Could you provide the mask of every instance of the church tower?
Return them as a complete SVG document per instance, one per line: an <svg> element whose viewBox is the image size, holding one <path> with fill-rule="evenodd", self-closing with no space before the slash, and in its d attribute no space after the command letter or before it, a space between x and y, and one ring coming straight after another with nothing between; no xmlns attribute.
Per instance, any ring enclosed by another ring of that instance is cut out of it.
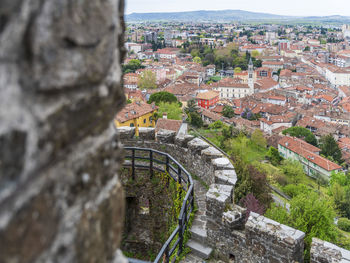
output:
<svg viewBox="0 0 350 263"><path fill-rule="evenodd" d="M249 93L250 95L254 93L254 68L251 57L248 65L248 79Z"/></svg>

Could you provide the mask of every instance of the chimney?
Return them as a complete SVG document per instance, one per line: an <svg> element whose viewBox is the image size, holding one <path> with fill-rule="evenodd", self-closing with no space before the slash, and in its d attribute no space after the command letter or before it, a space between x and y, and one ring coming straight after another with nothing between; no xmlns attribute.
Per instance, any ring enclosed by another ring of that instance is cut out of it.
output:
<svg viewBox="0 0 350 263"><path fill-rule="evenodd" d="M167 113L165 111L163 114L163 119L167 119Z"/></svg>
<svg viewBox="0 0 350 263"><path fill-rule="evenodd" d="M128 112L126 112L125 115L126 118L128 118Z"/></svg>

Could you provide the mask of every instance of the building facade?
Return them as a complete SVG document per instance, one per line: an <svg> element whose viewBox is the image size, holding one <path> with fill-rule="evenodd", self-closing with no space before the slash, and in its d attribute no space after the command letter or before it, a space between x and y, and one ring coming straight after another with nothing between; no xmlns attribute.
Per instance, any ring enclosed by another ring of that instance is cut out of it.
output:
<svg viewBox="0 0 350 263"><path fill-rule="evenodd" d="M343 168L335 163L319 155L320 149L299 139L293 137L285 136L279 141L278 146L278 150L282 157L299 161L302 165L305 173L309 176L316 178L321 175L324 178L330 178L332 172L338 172Z"/></svg>

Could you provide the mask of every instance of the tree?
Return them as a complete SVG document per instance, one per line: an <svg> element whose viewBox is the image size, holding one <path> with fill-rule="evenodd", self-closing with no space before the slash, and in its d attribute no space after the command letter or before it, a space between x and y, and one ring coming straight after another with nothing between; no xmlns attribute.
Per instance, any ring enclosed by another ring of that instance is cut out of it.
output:
<svg viewBox="0 0 350 263"><path fill-rule="evenodd" d="M277 149L271 146L270 148L269 146L269 149L267 153L267 156L272 164L276 166L280 164L283 159L283 157L281 157Z"/></svg>
<svg viewBox="0 0 350 263"><path fill-rule="evenodd" d="M232 107L225 105L223 109L222 113L224 117L231 118L235 116L234 109L233 111Z"/></svg>
<svg viewBox="0 0 350 263"><path fill-rule="evenodd" d="M339 214L347 217L350 218L350 176L349 172L348 174L332 172L331 177L329 183L329 192L330 196L332 196L336 208L339 212Z"/></svg>
<svg viewBox="0 0 350 263"><path fill-rule="evenodd" d="M189 120L192 125L198 128L202 127L203 125L203 121L200 115L198 114L200 113L194 112L190 112L188 115Z"/></svg>
<svg viewBox="0 0 350 263"><path fill-rule="evenodd" d="M237 175L237 183L235 187L235 202L239 201L250 193L254 195L265 208L270 206L271 201L270 190L268 186L267 181L266 174L261 172L252 165L245 162L240 158L236 156L235 160L234 165Z"/></svg>
<svg viewBox="0 0 350 263"><path fill-rule="evenodd" d="M245 197L241 199L239 204L244 207L247 208L246 213L246 220L248 219L250 212L254 212L260 214L258 215L263 215L265 211L265 209L264 205L260 204L259 200L255 198L255 196L251 193L250 193L245 196Z"/></svg>
<svg viewBox="0 0 350 263"><path fill-rule="evenodd" d="M187 102L187 106L185 108L185 112L188 114L194 112L198 112L199 108L197 103L195 99L192 99Z"/></svg>
<svg viewBox="0 0 350 263"><path fill-rule="evenodd" d="M266 148L267 143L261 130L259 129L255 129L251 136L251 138L252 142L253 142L257 145L261 147Z"/></svg>
<svg viewBox="0 0 350 263"><path fill-rule="evenodd" d="M141 61L137 59L131 59L128 63L128 64L122 66L123 73L135 72L138 69L143 68L142 64L141 66Z"/></svg>
<svg viewBox="0 0 350 263"><path fill-rule="evenodd" d="M329 242L336 242L337 238L337 232L333 221L336 215L331 202L321 197L316 193L311 191L305 194L296 195L290 202L290 213L288 214L283 207L271 207L264 215L280 223L285 224L302 231L307 235L304 237L306 247L305 250L305 261L309 261L308 260L312 238L316 237Z"/></svg>
<svg viewBox="0 0 350 263"><path fill-rule="evenodd" d="M177 120L181 120L182 118L182 110L178 103L172 103L160 102L158 107L158 113L161 118L163 115L163 113L167 113L167 118L170 119Z"/></svg>
<svg viewBox="0 0 350 263"><path fill-rule="evenodd" d="M308 46L306 46L304 50L305 51L310 51L310 47Z"/></svg>
<svg viewBox="0 0 350 263"><path fill-rule="evenodd" d="M301 182L303 178L304 174L304 172L302 166L298 161L290 159L287 159L282 162L282 166L281 167L283 172L286 176L292 180L292 182L296 184Z"/></svg>
<svg viewBox="0 0 350 263"><path fill-rule="evenodd" d="M291 136L304 139L306 142L311 144L317 147L318 145L317 140L314 134L309 130L303 127L299 126L293 126L295 127L291 127L282 131L283 134L285 135L289 134Z"/></svg>
<svg viewBox="0 0 350 263"><path fill-rule="evenodd" d="M261 54L256 50L254 50L251 52L251 56L255 58L259 56Z"/></svg>
<svg viewBox="0 0 350 263"><path fill-rule="evenodd" d="M202 61L200 57L197 56L193 58L193 62L200 64L202 63Z"/></svg>
<svg viewBox="0 0 350 263"><path fill-rule="evenodd" d="M213 123L209 125L209 128L212 129L218 129L223 128L224 124L221 120L218 120Z"/></svg>
<svg viewBox="0 0 350 263"><path fill-rule="evenodd" d="M141 76L138 82L138 86L142 89L153 89L157 88L156 79L156 75L150 70L145 70L141 75Z"/></svg>
<svg viewBox="0 0 350 263"><path fill-rule="evenodd" d="M178 101L175 95L169 92L163 91L159 92L157 92L152 94L149 99L148 102L150 104L153 102L157 103L155 104L157 105L161 102L174 103L178 102Z"/></svg>
<svg viewBox="0 0 350 263"><path fill-rule="evenodd" d="M330 159L330 158L339 164L343 163L341 150L340 149L332 134L328 134L328 135L321 137L320 142L321 154L322 154L327 157L326 158Z"/></svg>
<svg viewBox="0 0 350 263"><path fill-rule="evenodd" d="M236 67L235 66L234 71L235 74L243 72L241 71L243 70L239 67Z"/></svg>
<svg viewBox="0 0 350 263"><path fill-rule="evenodd" d="M200 52L199 49L192 49L191 54L191 55L194 59L194 57L199 57L200 56Z"/></svg>

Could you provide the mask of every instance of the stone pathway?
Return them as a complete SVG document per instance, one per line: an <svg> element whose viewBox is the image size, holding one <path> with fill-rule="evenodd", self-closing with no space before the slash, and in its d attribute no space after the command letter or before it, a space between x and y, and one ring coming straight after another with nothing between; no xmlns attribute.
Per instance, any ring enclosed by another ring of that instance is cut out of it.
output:
<svg viewBox="0 0 350 263"><path fill-rule="evenodd" d="M193 250L187 255L185 259L180 262L187 263L191 262L196 263L200 263L205 262L205 259L209 258L212 251L212 249L206 245L207 234L206 225L207 221L206 220L206 196L207 190L205 186L200 182L194 179L194 186L195 200L197 207L197 211L194 218L191 229L190 228L191 234L191 238L186 245Z"/></svg>

